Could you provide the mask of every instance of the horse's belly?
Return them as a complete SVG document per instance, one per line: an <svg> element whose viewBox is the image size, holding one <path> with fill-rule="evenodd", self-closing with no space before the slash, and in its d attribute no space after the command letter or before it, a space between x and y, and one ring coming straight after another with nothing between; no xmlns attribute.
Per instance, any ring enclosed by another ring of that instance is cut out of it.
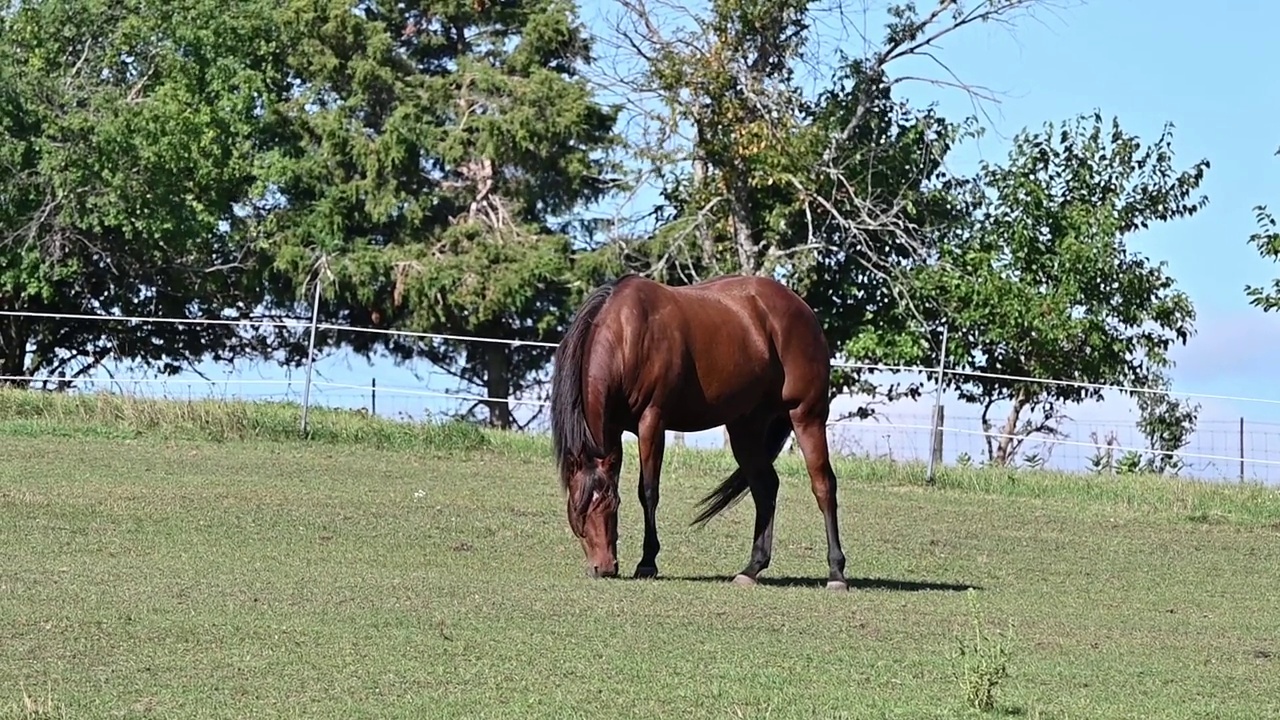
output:
<svg viewBox="0 0 1280 720"><path fill-rule="evenodd" d="M674 384L664 403L664 423L670 431L695 432L720 426L769 404L770 393L777 395L778 383L766 362L753 363L739 354L740 362L729 364L729 372L701 372L696 369L681 374L680 381Z"/></svg>

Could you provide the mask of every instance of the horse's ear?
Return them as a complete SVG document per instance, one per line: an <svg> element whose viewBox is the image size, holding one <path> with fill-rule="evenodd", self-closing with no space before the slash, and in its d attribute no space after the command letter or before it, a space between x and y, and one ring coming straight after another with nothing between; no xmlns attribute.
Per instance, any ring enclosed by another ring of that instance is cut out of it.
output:
<svg viewBox="0 0 1280 720"><path fill-rule="evenodd" d="M621 458L620 454L616 456L612 454L605 454L599 458L597 462L601 472L607 477L615 477L619 469Z"/></svg>

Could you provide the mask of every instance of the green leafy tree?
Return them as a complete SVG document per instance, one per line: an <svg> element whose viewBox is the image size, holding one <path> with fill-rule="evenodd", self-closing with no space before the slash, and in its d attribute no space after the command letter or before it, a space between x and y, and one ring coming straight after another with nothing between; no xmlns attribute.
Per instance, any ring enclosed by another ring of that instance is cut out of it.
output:
<svg viewBox="0 0 1280 720"><path fill-rule="evenodd" d="M814 196L822 198L823 218L836 217L839 221L811 221L812 211L795 222L804 228L805 240L818 246L808 263L797 267L794 283L824 323L832 347L845 358L864 364L917 364L934 346L922 332L933 298L930 288L913 283L912 275L921 265L936 261L941 251L937 244L973 212L969 179L953 176L943 168L946 157L956 144L977 134L972 123L951 123L932 110L918 110L892 97L890 86L881 84L878 96L863 99L860 111L857 96L864 81L854 68L844 87L830 91L814 124L834 132L855 122L851 115L861 112L864 116L831 161L856 173L856 185L844 174L829 174ZM837 368L833 374L833 391L851 390L873 398L869 404L854 411L864 416L873 411L875 402L919 397L919 383L883 383L866 369Z"/></svg>
<svg viewBox="0 0 1280 720"><path fill-rule="evenodd" d="M910 269L937 256L933 238L963 217L955 198L965 183L944 171L943 161L953 145L974 131L974 122L955 123L903 99L904 76L894 77L895 66L932 59L932 43L986 21L1008 22L1042 4L1033 0L1005 2L941 2L922 12L909 3L890 5L882 40L859 57L834 52L817 41L827 7L807 0L710 0L705 11L686 10L657 0L623 0L613 31L621 46L633 50L615 72L601 71L616 94L628 99L627 113L638 130L631 146L640 180L660 188L662 200L656 211L634 221L653 232L634 232L618 245L624 264L669 282L682 283L728 273L765 274L783 279L803 295L824 321L831 346L841 355L869 363L904 352L900 346L918 339L920 322L897 309L910 304L906 289ZM875 389L864 371L836 372L833 392ZM950 79L946 82L979 102L995 98L981 89ZM890 386L885 393L911 391Z"/></svg>
<svg viewBox="0 0 1280 720"><path fill-rule="evenodd" d="M1151 451L1143 464L1143 470L1150 473L1176 475L1184 469L1187 463L1178 453L1188 445L1194 432L1201 406L1189 400L1176 398L1168 394L1170 384L1166 382L1163 387L1152 388L1155 392L1138 394L1134 397L1140 413L1138 426Z"/></svg>
<svg viewBox="0 0 1280 720"><path fill-rule="evenodd" d="M575 263L574 215L583 205L605 197L613 185L607 153L615 143L615 111L598 103L577 70L591 59L590 44L569 3L560 0L436 1L385 5L334 0L307 0L292 4L291 35L299 39L288 58L298 90L294 99L277 110L287 120L286 141L271 159L255 222L272 263L268 282L280 307L307 300L309 284L323 265L327 281L321 315L334 322L420 332L555 342L593 266ZM326 342L365 354L383 351L400 360L423 357L495 398L515 397L527 389L550 358L551 348L340 333ZM489 402L489 421L504 428L513 422L507 403Z"/></svg>
<svg viewBox="0 0 1280 720"><path fill-rule="evenodd" d="M1192 216L1208 202L1198 191L1209 162L1203 159L1182 170L1175 165L1170 126L1150 145L1096 114L1018 134L1005 164L984 164L975 181L971 219L944 241L939 261L918 269L912 293L930 308L935 337L890 359L907 364L936 364L941 329L947 327L947 382L961 400L981 406L983 426L996 436L988 439L989 461L1003 465L1013 459L1024 439L1035 434L1057 435L1065 406L1105 397L1093 383L1163 391L1168 386L1169 348L1193 335L1194 307L1164 267L1127 248L1128 238L1156 223ZM1165 451L1186 443L1196 416L1139 392L1137 396L1146 434ZM1002 421L991 415L998 404L1007 407ZM1017 377L1050 379L1074 383L1021 381Z"/></svg>
<svg viewBox="0 0 1280 720"><path fill-rule="evenodd" d="M254 183L256 163L270 137L260 109L287 91L278 39L276 3L247 1L231 5L201 0L158 6L133 0L19 0L0 10L0 308L18 312L110 314L176 318L253 317L260 305L261 289L250 269L251 247L237 238L241 220L234 211ZM74 378L114 361L175 373L206 357L228 360L267 352L279 338L242 333L232 326L119 323L7 316L0 319L0 373L6 376L53 375Z"/></svg>

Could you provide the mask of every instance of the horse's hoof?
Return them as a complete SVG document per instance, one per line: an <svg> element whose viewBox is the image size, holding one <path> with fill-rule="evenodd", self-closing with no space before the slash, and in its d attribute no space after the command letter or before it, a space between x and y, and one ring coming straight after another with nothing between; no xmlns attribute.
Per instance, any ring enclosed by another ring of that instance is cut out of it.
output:
<svg viewBox="0 0 1280 720"><path fill-rule="evenodd" d="M738 574L732 579L732 584L745 587L758 585L756 579L744 574Z"/></svg>
<svg viewBox="0 0 1280 720"><path fill-rule="evenodd" d="M842 580L831 580L826 585L826 589L831 591L842 592L848 590L848 585L846 581Z"/></svg>
<svg viewBox="0 0 1280 720"><path fill-rule="evenodd" d="M658 571L655 566L637 566L637 567L634 573L634 578L639 579L649 579L656 578Z"/></svg>

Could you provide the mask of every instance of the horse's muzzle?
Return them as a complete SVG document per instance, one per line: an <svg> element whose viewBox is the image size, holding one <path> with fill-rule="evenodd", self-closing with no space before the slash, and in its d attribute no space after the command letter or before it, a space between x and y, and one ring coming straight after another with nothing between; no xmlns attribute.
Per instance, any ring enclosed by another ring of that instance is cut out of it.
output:
<svg viewBox="0 0 1280 720"><path fill-rule="evenodd" d="M605 578L616 578L619 574L617 562L607 566L598 566L592 565L588 570L588 576L594 579Z"/></svg>

